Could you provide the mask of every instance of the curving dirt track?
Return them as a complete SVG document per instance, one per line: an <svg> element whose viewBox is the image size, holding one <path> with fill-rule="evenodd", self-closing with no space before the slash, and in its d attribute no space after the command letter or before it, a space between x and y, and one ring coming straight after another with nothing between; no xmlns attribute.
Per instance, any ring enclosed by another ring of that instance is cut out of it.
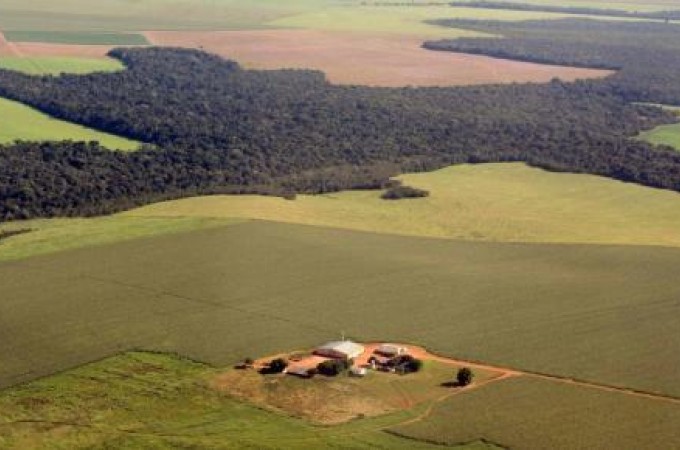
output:
<svg viewBox="0 0 680 450"><path fill-rule="evenodd" d="M555 77L568 81L585 78L602 77L613 73L609 71L537 64L498 59L482 56L445 52L430 51L421 48L423 39L416 36L390 35L365 35L312 30L257 30L251 31L190 32L152 31L144 33L148 40L157 45L198 48L236 60L246 68L259 69L297 68L316 69L325 72L330 81L337 84L355 84L391 87L411 85L416 86L471 85L516 82L546 82Z"/></svg>

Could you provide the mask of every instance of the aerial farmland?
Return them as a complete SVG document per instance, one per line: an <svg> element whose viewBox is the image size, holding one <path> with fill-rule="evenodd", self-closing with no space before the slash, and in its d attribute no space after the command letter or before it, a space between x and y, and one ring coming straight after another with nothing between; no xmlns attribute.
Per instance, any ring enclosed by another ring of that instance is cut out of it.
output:
<svg viewBox="0 0 680 450"><path fill-rule="evenodd" d="M0 0L0 448L378 448L482 450L521 449L680 449L680 336L677 325L680 308L680 160L678 130L680 99L680 4L674 0L403 2L336 0L172 0L32 1Z"/></svg>

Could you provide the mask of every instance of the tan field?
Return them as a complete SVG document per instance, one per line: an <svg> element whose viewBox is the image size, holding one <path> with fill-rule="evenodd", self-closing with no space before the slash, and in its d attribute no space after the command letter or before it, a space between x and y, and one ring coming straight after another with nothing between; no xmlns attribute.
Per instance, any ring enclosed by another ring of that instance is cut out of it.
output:
<svg viewBox="0 0 680 450"><path fill-rule="evenodd" d="M409 85L420 86L469 85L516 82L546 82L555 77L568 81L610 75L610 71L544 65L497 59L482 56L430 51L421 48L424 38L416 35L402 34L368 34L313 30L258 30L250 31L194 32L173 32L157 31L144 33L148 40L157 45L199 48L236 60L246 68L255 69L304 68L324 71L330 81L337 84L355 84L392 87Z"/></svg>

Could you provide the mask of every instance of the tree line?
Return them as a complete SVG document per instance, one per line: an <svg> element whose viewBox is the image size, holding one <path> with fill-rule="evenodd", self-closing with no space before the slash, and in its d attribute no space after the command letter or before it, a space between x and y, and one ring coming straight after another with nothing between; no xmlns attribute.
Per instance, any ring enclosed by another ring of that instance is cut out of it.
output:
<svg viewBox="0 0 680 450"><path fill-rule="evenodd" d="M671 114L654 107L628 103L634 101L658 101L658 95L632 95L624 89L613 89L609 81L588 81L436 88L380 88L330 85L321 72L302 70L254 71L241 69L237 63L195 50L148 48L112 50L111 55L127 65L126 71L83 75L33 76L0 69L0 96L26 103L53 116L148 143L141 151L130 153L110 151L93 142L22 142L0 147L0 219L106 214L155 201L200 194L245 193L292 196L297 192L320 193L352 188L385 187L390 177L404 171L426 171L457 163L521 161L550 170L597 174L657 187L680 191L680 154L629 139L640 131L677 119ZM661 86L663 93L673 93L676 87Z"/></svg>
<svg viewBox="0 0 680 450"><path fill-rule="evenodd" d="M519 11L542 12L596 16L615 17L659 20L680 20L680 10L646 11L629 11L620 9L608 8L599 8L584 6L563 6L502 1L469 1L467 2L457 2L449 3L450 7Z"/></svg>

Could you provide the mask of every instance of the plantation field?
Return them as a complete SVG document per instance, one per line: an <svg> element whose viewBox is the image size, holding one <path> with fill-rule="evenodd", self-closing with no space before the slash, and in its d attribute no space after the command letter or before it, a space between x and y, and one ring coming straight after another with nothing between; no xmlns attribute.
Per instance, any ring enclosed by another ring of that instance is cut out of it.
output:
<svg viewBox="0 0 680 450"><path fill-rule="evenodd" d="M320 342L339 337L341 331L361 341L391 340L422 344L439 353L492 364L566 376L678 396L680 337L676 331L678 250L644 247L474 243L403 237L251 221L207 230L136 240L0 264L0 277L3 281L0 336L0 385L9 386L130 349L149 349L175 352L221 366L247 356L273 354L286 349L310 348Z"/></svg>
<svg viewBox="0 0 680 450"><path fill-rule="evenodd" d="M377 448L432 449L440 447L391 435L380 430L412 417L413 412L404 412L390 416L363 420L335 427L316 427L299 420L262 410L234 400L208 387L208 380L215 375L216 369L184 359L146 353L131 353L121 355L48 378L0 392L0 447L8 449L43 448L209 448L213 449L244 448L272 449L277 448ZM452 450L495 450L493 446L479 442L457 447Z"/></svg>
<svg viewBox="0 0 680 450"><path fill-rule="evenodd" d="M26 73L39 75L46 74L58 75L62 73L82 74L100 71L105 71L109 72L123 69L124 67L119 61L107 58L86 58L64 57L18 57L4 56L0 58L0 68L20 71Z"/></svg>
<svg viewBox="0 0 680 450"><path fill-rule="evenodd" d="M118 150L133 151L139 149L140 143L124 138L101 132L78 125L55 119L23 104L0 98L0 115L3 119L0 123L0 143L10 143L16 140L31 140L36 141L59 140L90 141L98 141L107 148Z"/></svg>
<svg viewBox="0 0 680 450"><path fill-rule="evenodd" d="M481 436L505 448L537 449L628 449L680 449L680 405L668 402L641 399L618 393L602 391L527 377L507 379L457 396L438 404L428 419L391 429L399 435L447 444L467 441Z"/></svg>
<svg viewBox="0 0 680 450"><path fill-rule="evenodd" d="M53 253L77 248L102 245L139 238L216 227L240 222L240 219L216 219L195 217L173 218L130 217L116 215L107 217L85 218L58 218L0 223L0 233L21 230L29 230L31 232L13 236L0 241L0 262L21 259L33 256Z"/></svg>
<svg viewBox="0 0 680 450"><path fill-rule="evenodd" d="M105 33L66 31L22 30L17 30L13 31L7 31L3 33L6 39L11 42L38 42L64 44L87 45L147 45L148 42L144 36L140 34L124 33Z"/></svg>
<svg viewBox="0 0 680 450"><path fill-rule="evenodd" d="M123 214L136 217L232 217L267 220L397 234L489 241L632 244L680 247L680 195L670 191L658 190L589 175L553 173L516 163L505 164L458 165L427 173L402 175L398 177L405 184L430 191L429 198L395 201L381 200L379 191L353 191L317 196L300 196L294 201L258 196L215 196L185 199L151 205Z"/></svg>

